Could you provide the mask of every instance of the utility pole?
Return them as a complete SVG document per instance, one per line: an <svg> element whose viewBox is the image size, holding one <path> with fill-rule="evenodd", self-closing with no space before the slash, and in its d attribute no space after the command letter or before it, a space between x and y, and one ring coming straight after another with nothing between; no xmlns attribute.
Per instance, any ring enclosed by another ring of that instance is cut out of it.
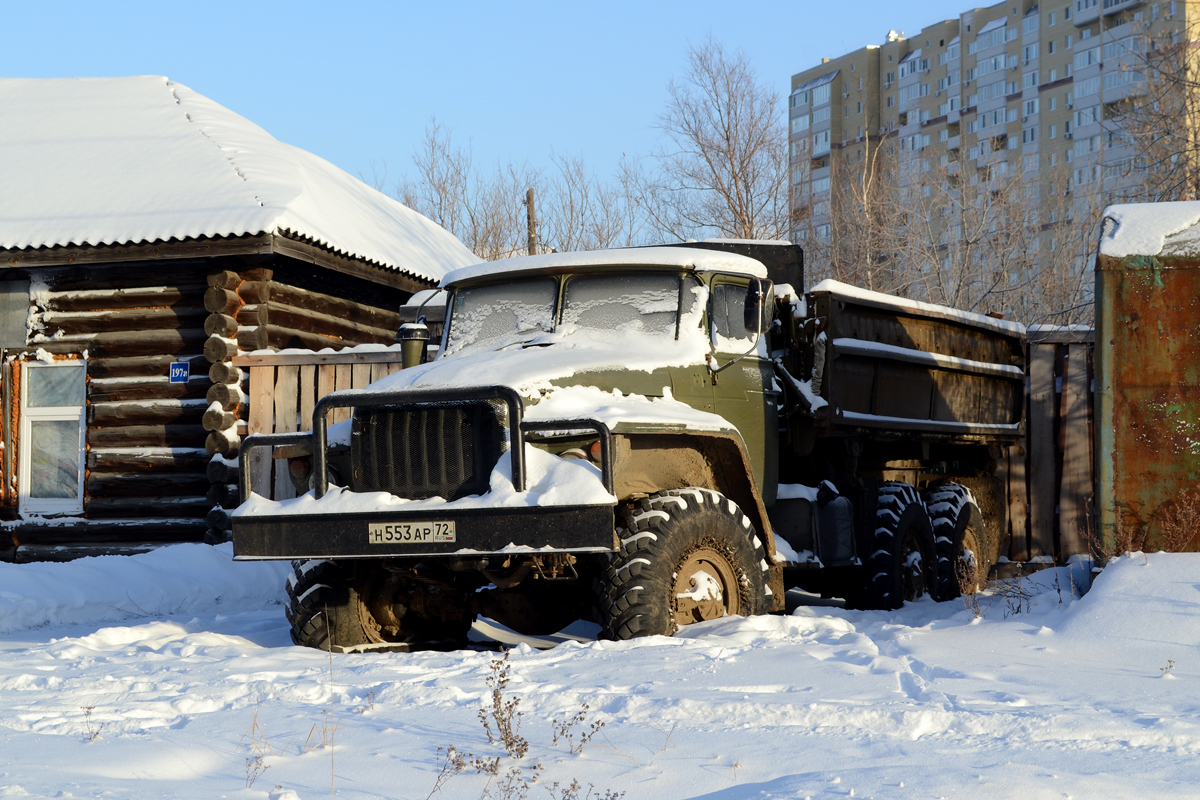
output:
<svg viewBox="0 0 1200 800"><path fill-rule="evenodd" d="M527 192L526 197L527 221L527 251L529 255L534 255L538 253L538 244L537 221L535 205L535 192L534 188L530 187Z"/></svg>

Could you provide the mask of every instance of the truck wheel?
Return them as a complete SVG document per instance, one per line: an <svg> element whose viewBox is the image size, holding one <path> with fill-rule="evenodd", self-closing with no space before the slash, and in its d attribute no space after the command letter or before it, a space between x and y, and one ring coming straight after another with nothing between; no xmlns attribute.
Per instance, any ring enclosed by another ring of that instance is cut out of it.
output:
<svg viewBox="0 0 1200 800"><path fill-rule="evenodd" d="M292 627L292 639L296 644L326 650L364 645L408 645L416 649L450 649L464 641L473 619L462 593L446 586L407 580L382 568L354 570L330 561L294 562L294 571L287 584L289 599L287 615Z"/></svg>
<svg viewBox="0 0 1200 800"><path fill-rule="evenodd" d="M912 485L896 482L880 484L873 545L864 565L865 583L863 594L855 603L862 607L887 610L899 608L904 603L934 592L936 584L936 552L930 521L920 497Z"/></svg>
<svg viewBox="0 0 1200 800"><path fill-rule="evenodd" d="M347 575L335 562L318 560L293 562L293 574L289 576L286 585L289 602L286 608L286 614L292 628L291 637L295 644L324 650L366 644L370 641L359 619L360 600Z"/></svg>
<svg viewBox="0 0 1200 800"><path fill-rule="evenodd" d="M985 586L990 568L996 559L981 512L969 489L956 483L945 483L925 491L925 503L931 519L938 561L936 598L940 601L953 599L964 593L973 594Z"/></svg>
<svg viewBox="0 0 1200 800"><path fill-rule="evenodd" d="M615 640L652 635L670 635L684 625L729 615L763 614L769 609L768 568L765 551L749 518L730 500L712 490L691 488L663 492L642 500L626 510L618 533L623 545L606 566L600 588L600 611L608 635Z"/></svg>

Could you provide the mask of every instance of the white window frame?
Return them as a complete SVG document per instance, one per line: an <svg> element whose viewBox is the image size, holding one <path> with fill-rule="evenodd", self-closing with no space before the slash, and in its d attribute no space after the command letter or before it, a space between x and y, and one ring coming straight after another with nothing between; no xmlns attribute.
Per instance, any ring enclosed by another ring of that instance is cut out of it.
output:
<svg viewBox="0 0 1200 800"><path fill-rule="evenodd" d="M36 362L31 360L22 362L19 434L18 499L19 511L22 515L82 514L84 497L86 410L86 383L84 391L84 402L77 406L39 407L29 408L27 401L32 371L42 369L83 368L86 381L86 358L56 360L52 363ZM75 420L78 425L78 479L75 498L34 498L30 496L32 456L31 437L32 423L36 421L60 421Z"/></svg>

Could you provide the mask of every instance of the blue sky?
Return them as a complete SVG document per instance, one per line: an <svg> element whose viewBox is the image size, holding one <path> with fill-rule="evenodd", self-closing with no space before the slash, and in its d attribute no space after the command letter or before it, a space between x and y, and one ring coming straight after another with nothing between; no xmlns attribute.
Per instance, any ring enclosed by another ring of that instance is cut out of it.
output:
<svg viewBox="0 0 1200 800"><path fill-rule="evenodd" d="M411 169L411 156L431 115L455 130L456 138L471 141L478 163L510 161L546 165L553 152L583 156L598 174L609 174L623 154L646 154L656 144L655 118L663 105L667 80L682 71L687 46L712 35L730 49L746 51L761 75L786 94L790 75L847 50L882 41L891 27L914 35L922 27L955 15L969 4L936 0L905 4L877 0L764 2L540 2L379 3L243 2L40 2L0 0L0 30L4 30L4 74L15 78L163 74L244 115L284 141L312 151L354 174L367 174L386 163L390 180Z"/></svg>

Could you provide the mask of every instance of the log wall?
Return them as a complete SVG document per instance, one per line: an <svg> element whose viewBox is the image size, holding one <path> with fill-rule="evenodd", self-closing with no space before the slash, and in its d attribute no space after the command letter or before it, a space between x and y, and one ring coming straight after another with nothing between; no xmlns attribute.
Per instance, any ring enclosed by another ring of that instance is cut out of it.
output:
<svg viewBox="0 0 1200 800"><path fill-rule="evenodd" d="M9 520L15 546L32 547L108 542L198 540L203 534L207 487L201 421L209 385L202 353L206 259L31 269L29 349L37 347L59 354L87 354L86 451L84 462L84 517L68 526L36 520L16 521L18 499L15 490L5 494L3 513ZM169 370L173 362L190 363L190 379L185 383L170 383ZM18 408L20 369L6 370L11 405ZM16 419L8 431L16 450Z"/></svg>
<svg viewBox="0 0 1200 800"><path fill-rule="evenodd" d="M6 442L0 473L0 516L16 550L0 541L0 558L22 558L22 549L58 558L57 549L87 545L129 545L159 541L224 541L228 535L228 511L237 504L236 458L241 437L246 434L251 375L232 363L239 353L295 348L338 348L365 343L393 343L408 279L378 271L380 284L274 253L77 266L25 268L32 282L29 350L39 347L53 353L88 353L84 517L68 524L18 519L16 486L10 486L11 460L20 443ZM315 364L303 374L313 382L312 391L359 384L322 371ZM5 369L3 396L19 399L18 370ZM182 361L191 365L187 383L170 383L170 364ZM10 402L9 440L15 439L16 407ZM296 393L297 414L305 401ZM304 384L297 368L296 387Z"/></svg>

